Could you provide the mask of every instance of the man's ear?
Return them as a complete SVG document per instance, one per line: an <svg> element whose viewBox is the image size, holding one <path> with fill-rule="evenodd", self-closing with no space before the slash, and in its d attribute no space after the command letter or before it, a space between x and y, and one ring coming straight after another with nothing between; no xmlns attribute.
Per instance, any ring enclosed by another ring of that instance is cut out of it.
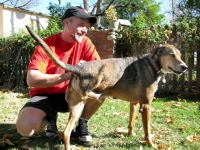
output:
<svg viewBox="0 0 200 150"><path fill-rule="evenodd" d="M68 25L69 21L69 19L67 18L63 20L63 24L66 25Z"/></svg>

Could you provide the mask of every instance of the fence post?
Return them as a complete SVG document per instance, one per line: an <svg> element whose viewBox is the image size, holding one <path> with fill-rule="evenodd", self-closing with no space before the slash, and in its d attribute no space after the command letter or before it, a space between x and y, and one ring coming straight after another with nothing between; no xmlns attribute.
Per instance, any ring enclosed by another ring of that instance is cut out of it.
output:
<svg viewBox="0 0 200 150"><path fill-rule="evenodd" d="M196 66L197 64L196 69L196 79L197 85L196 86L199 91L200 87L200 40L198 41L196 41L197 47L197 51L196 49L197 53L197 63ZM200 23L197 24L196 32L198 35L199 33L199 35L196 36L200 36L200 29Z"/></svg>

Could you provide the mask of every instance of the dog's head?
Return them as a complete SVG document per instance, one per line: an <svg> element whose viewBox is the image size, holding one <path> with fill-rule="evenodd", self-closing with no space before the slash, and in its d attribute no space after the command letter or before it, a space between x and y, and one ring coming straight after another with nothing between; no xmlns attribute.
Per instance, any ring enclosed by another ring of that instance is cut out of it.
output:
<svg viewBox="0 0 200 150"><path fill-rule="evenodd" d="M160 45L159 52L160 50L159 55L159 60L161 68L161 71L164 73L168 73L181 74L186 71L188 67L187 66L183 61L181 58L181 54L180 52L177 48L172 45L166 44L162 45Z"/></svg>

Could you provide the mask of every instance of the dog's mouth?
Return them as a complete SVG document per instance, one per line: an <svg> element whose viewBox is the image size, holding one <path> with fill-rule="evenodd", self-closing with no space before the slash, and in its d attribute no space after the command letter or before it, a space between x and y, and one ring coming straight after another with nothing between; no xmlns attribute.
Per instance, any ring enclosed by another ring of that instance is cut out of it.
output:
<svg viewBox="0 0 200 150"><path fill-rule="evenodd" d="M174 73L179 75L183 73L185 70L183 71L178 71L173 69L172 67L168 66L168 69Z"/></svg>

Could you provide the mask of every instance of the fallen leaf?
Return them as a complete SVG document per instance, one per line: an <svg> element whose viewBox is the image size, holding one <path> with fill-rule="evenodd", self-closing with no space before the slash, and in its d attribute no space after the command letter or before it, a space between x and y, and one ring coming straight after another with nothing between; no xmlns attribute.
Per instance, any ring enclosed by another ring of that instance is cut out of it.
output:
<svg viewBox="0 0 200 150"><path fill-rule="evenodd" d="M178 101L177 103L174 103L173 106L178 107L182 106L181 105Z"/></svg>
<svg viewBox="0 0 200 150"><path fill-rule="evenodd" d="M31 138L29 137L23 137L19 139L23 140L27 140Z"/></svg>
<svg viewBox="0 0 200 150"><path fill-rule="evenodd" d="M15 145L8 139L6 139L5 142L6 144L11 145Z"/></svg>
<svg viewBox="0 0 200 150"><path fill-rule="evenodd" d="M180 130L186 130L187 128L187 126L182 125L184 126L177 128Z"/></svg>
<svg viewBox="0 0 200 150"><path fill-rule="evenodd" d="M187 108L183 106L182 107L183 110L187 110Z"/></svg>
<svg viewBox="0 0 200 150"><path fill-rule="evenodd" d="M9 138L13 136L14 135L8 134L4 134L3 137L3 139Z"/></svg>
<svg viewBox="0 0 200 150"><path fill-rule="evenodd" d="M28 145L26 144L24 145L22 145L21 148L28 150L30 149Z"/></svg>
<svg viewBox="0 0 200 150"><path fill-rule="evenodd" d="M187 100L185 99L183 99L182 102L187 102Z"/></svg>
<svg viewBox="0 0 200 150"><path fill-rule="evenodd" d="M49 143L47 141L45 144L46 147L49 147Z"/></svg>
<svg viewBox="0 0 200 150"><path fill-rule="evenodd" d="M82 147L78 147L74 145L72 145L71 147L70 145L70 150L83 150L83 148Z"/></svg>
<svg viewBox="0 0 200 150"><path fill-rule="evenodd" d="M122 139L123 137L124 139L124 135L122 134L116 133L115 136Z"/></svg>
<svg viewBox="0 0 200 150"><path fill-rule="evenodd" d="M164 111L162 110L156 110L153 108L152 107L151 111L154 112L158 113Z"/></svg>
<svg viewBox="0 0 200 150"><path fill-rule="evenodd" d="M25 144L26 144L32 141L33 140L26 140L22 143Z"/></svg>
<svg viewBox="0 0 200 150"><path fill-rule="evenodd" d="M172 147L171 146L166 149L168 150L172 150Z"/></svg>
<svg viewBox="0 0 200 150"><path fill-rule="evenodd" d="M172 104L169 102L164 103L168 106L170 106Z"/></svg>
<svg viewBox="0 0 200 150"><path fill-rule="evenodd" d="M187 137L186 140L188 142L192 143L192 142L200 140L200 136L195 135L191 135Z"/></svg>
<svg viewBox="0 0 200 150"><path fill-rule="evenodd" d="M128 130L127 129L123 129L125 128L121 126L118 126L115 131L118 133L128 133Z"/></svg>
<svg viewBox="0 0 200 150"><path fill-rule="evenodd" d="M159 149L166 149L166 145L162 143L161 142L158 146Z"/></svg>
<svg viewBox="0 0 200 150"><path fill-rule="evenodd" d="M168 118L166 121L166 123L171 124L175 123L174 122L173 120Z"/></svg>
<svg viewBox="0 0 200 150"><path fill-rule="evenodd" d="M139 142L142 144L147 144L147 141L145 140L140 140Z"/></svg>
<svg viewBox="0 0 200 150"><path fill-rule="evenodd" d="M171 115L168 113L166 113L165 116L168 117Z"/></svg>

